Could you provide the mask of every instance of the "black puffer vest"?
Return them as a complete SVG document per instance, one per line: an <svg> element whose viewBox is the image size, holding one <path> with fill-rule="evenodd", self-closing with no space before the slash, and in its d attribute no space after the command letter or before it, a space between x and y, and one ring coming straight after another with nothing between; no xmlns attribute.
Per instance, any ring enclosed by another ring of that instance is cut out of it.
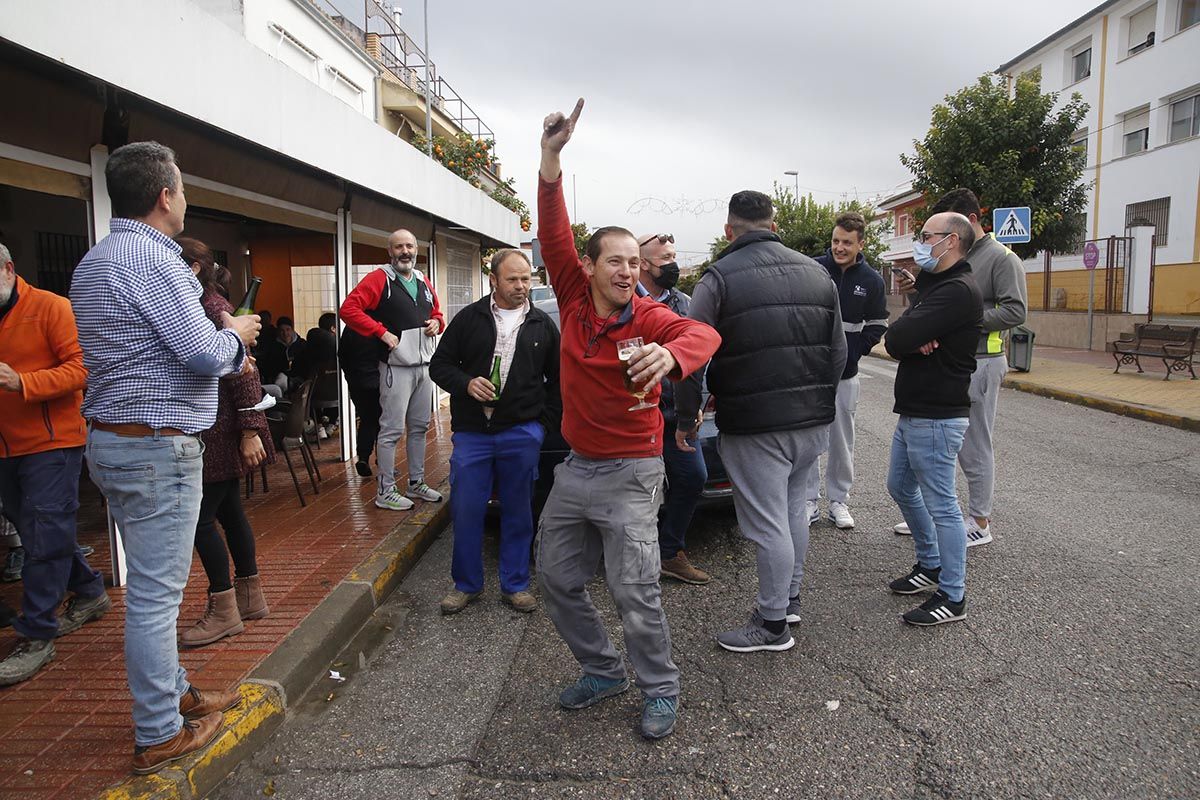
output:
<svg viewBox="0 0 1200 800"><path fill-rule="evenodd" d="M831 340L837 314L837 290L827 271L813 260L784 246L776 234L760 229L738 237L707 270L716 277L720 298L719 320L716 327L723 340L708 369L707 382L716 399L716 422L721 431L728 434L752 434L805 428L829 423L834 419L836 387Z"/></svg>

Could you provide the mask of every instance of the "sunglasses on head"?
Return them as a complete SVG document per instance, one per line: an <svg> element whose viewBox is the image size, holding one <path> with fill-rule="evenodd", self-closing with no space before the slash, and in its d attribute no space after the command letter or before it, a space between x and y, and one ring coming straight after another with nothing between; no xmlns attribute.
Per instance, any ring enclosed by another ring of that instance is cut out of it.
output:
<svg viewBox="0 0 1200 800"><path fill-rule="evenodd" d="M657 234L650 237L644 241L639 243L639 247L644 246L657 239L660 244L675 243L674 234L666 233L664 234Z"/></svg>

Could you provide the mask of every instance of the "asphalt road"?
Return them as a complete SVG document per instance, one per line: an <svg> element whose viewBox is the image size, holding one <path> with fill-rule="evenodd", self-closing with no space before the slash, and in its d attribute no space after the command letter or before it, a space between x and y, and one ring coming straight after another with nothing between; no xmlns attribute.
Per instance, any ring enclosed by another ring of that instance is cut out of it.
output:
<svg viewBox="0 0 1200 800"><path fill-rule="evenodd" d="M449 587L450 532L436 543L355 645L332 667L351 676L344 684L324 679L304 706L255 758L241 765L215 795L238 800L271 792L278 798L573 797L600 798L1200 798L1200 551L1195 535L1200 512L1200 436L1007 390L1002 391L997 422L998 474L993 543L969 551L968 621L924 630L904 626L898 616L915 602L888 594L884 584L914 563L910 539L890 532L898 516L884 486L893 421L891 405L892 364L869 359L865 365L858 419L857 478L851 505L858 527L851 533L814 525L796 647L785 653L731 654L716 647L713 634L744 619L757 589L752 548L739 536L732 510L700 514L688 541L692 559L716 576L708 587L665 583L664 598L684 687L677 733L655 744L637 736L640 699L635 690L591 709L569 713L556 707L557 692L579 672L543 610L524 617L500 605L494 579L482 599L457 617L441 618L436 603ZM592 591L616 637L621 629L600 578ZM489 546L489 576L494 575L495 541Z"/></svg>

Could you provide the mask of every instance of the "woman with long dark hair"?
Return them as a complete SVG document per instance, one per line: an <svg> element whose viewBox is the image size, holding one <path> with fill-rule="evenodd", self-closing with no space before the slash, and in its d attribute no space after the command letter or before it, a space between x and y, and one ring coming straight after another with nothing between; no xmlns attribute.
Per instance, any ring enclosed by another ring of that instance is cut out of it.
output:
<svg viewBox="0 0 1200 800"><path fill-rule="evenodd" d="M215 425L200 435L204 444L203 495L194 543L209 581L207 607L201 619L181 633L181 644L188 647L202 646L244 631L243 621L265 617L268 613L257 567L254 535L241 504L240 477L265 461L274 462L274 451L266 417L262 411L247 411L262 399L261 379L255 367L247 372L225 376L220 380L218 410ZM234 311L228 298L230 273L215 262L210 248L198 240L182 237L176 240L183 248L182 257L193 269L204 290L201 299L205 312L217 327L221 327L221 313ZM231 582L229 567L231 555L236 574ZM224 540L216 530L218 521L224 531Z"/></svg>

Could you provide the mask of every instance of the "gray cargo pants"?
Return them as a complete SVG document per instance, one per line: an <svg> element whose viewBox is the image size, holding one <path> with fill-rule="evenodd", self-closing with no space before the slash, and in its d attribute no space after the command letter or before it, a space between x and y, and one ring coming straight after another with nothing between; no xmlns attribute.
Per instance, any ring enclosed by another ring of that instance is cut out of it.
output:
<svg viewBox="0 0 1200 800"><path fill-rule="evenodd" d="M647 698L678 696L680 690L679 671L671 657L669 626L662 607L659 581L661 564L657 535L657 512L662 500L664 469L662 458L614 459L594 460L572 452L555 470L555 481L540 520L537 553L538 578L548 615L586 674L608 679L621 679L627 674L622 658L612 643L585 584L596 575L600 557L604 557L606 582L622 620L629 658L635 670L637 683Z"/></svg>
<svg viewBox="0 0 1200 800"><path fill-rule="evenodd" d="M733 486L736 516L742 534L756 545L759 586L757 604L765 620L784 620L790 597L798 595L808 546L809 530L805 506L808 473L819 455L828 446L829 424L804 429L745 435L720 434L719 451Z"/></svg>
<svg viewBox="0 0 1200 800"><path fill-rule="evenodd" d="M826 497L831 502L847 503L854 476L854 462L855 417L860 391L860 378L856 375L848 379L840 380L836 392L836 416L830 427L828 453L826 465ZM806 499L816 502L820 495L820 478L819 459L813 461L807 480Z"/></svg>
<svg viewBox="0 0 1200 800"><path fill-rule="evenodd" d="M969 393L971 404L969 415L969 425L957 460L968 483L968 512L970 516L990 519L993 508L995 470L992 438L999 391L1008 369L1006 357L1002 355L977 358L977 365L970 382Z"/></svg>

